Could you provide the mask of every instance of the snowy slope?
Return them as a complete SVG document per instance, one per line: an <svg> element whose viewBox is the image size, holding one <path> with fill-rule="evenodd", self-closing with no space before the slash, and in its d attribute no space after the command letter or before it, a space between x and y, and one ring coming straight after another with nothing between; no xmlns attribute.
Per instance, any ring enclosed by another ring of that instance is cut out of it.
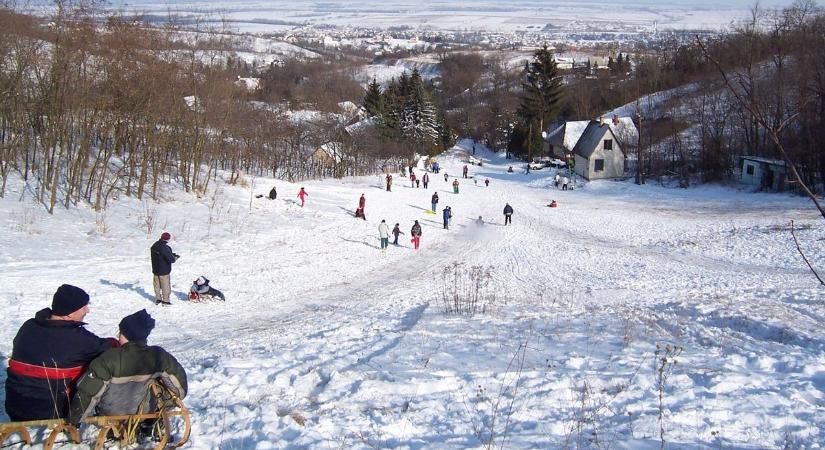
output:
<svg viewBox="0 0 825 450"><path fill-rule="evenodd" d="M398 175L392 192L386 192L378 176L293 183L249 178L246 187L224 185L201 200L171 189L158 204L122 198L103 216L82 208L46 215L15 182L0 203L0 303L3 309L0 353L8 355L18 326L47 304L60 283L77 284L92 294L91 331L112 336L122 316L146 307L159 323L149 340L175 353L189 373L194 429L189 448L456 448L566 448L660 448L656 344L684 347L664 386L663 423L670 448L821 448L825 435L825 293L801 262L785 225L793 218L812 263L825 271L825 228L804 199L782 195L749 194L712 186L682 191L603 180L563 193L550 186L551 171L506 173L509 161L482 149L485 166L469 168L480 184L463 179L457 196L438 174L430 181L441 197L438 216L425 214L433 190L414 189ZM456 262L492 267L498 302L491 312L470 317L444 315L441 299L443 269ZM172 249L183 256L172 271L174 305L164 308L154 306L147 249L163 230L173 233ZM184 300L191 280L203 273L228 296L227 303L191 304ZM377 226L381 219L402 224L401 246L379 252ZM460 174L463 143L440 158L448 174ZM422 249L412 251L408 232L415 218L423 224ZM452 205L455 217L450 231L441 229L440 209ZM366 222L352 216L361 192L366 195ZM506 201L516 209L512 226L504 227L501 212ZM268 192L273 183L278 186L279 200L253 199L250 194ZM305 209L296 204L295 194L304 185L309 195ZM480 214L491 224L473 225ZM555 198L560 208L544 207ZM148 217L156 226L147 234Z"/></svg>

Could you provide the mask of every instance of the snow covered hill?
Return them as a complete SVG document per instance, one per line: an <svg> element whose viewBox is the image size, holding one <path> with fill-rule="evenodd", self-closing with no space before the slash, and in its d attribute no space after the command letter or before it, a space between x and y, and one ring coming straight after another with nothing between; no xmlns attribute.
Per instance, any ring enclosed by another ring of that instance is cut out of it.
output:
<svg viewBox="0 0 825 450"><path fill-rule="evenodd" d="M786 225L793 219L811 263L825 272L825 227L805 199L784 195L751 194L714 186L682 190L612 181L593 182L566 193L552 187L550 171L506 173L510 162L482 148L483 167L470 166L471 179L460 179L460 194L454 194L442 174L431 174L430 190L416 189L398 175L390 193L378 176L295 183L248 177L245 186L224 185L200 199L170 189L159 204L121 198L103 215L80 207L47 215L17 182L0 202L0 303L3 313L0 352L7 357L19 324L50 303L52 292L63 282L78 285L91 293L90 330L113 336L122 316L146 307L158 322L149 342L172 351L188 371L194 430L188 449L374 448L660 448L660 416L669 448L821 448L825 435L825 293L800 260ZM457 263L488 268L496 295L493 309L473 317L444 314L445 269ZM173 306L154 306L148 248L164 230L172 234L171 248L183 256L172 268ZM226 303L192 304L185 299L190 283L202 274L227 295ZM381 219L402 225L401 244L380 252L377 227ZM449 175L460 175L466 140L439 159ZM414 219L423 225L422 249L412 250L408 234ZM451 230L442 229L440 209L449 205L455 213ZM352 217L360 194L366 197L366 222ZM516 209L512 226L503 226L502 209L507 201ZM426 214L433 191L440 193L439 215ZM275 184L280 197L274 201L253 198ZM310 195L302 209L294 197L302 185ZM487 224L473 224L480 214ZM545 207L554 198L560 207Z"/></svg>

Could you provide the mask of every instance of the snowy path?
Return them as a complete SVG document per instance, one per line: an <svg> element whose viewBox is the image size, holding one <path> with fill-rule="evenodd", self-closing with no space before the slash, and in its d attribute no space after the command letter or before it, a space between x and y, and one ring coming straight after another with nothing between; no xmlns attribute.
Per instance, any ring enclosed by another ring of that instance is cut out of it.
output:
<svg viewBox="0 0 825 450"><path fill-rule="evenodd" d="M0 352L7 354L18 325L47 303L56 286L65 281L86 288L93 297L90 330L111 336L121 316L146 307L159 322L150 340L171 350L189 371L194 430L190 448L482 448L491 442L503 448L560 448L567 447L658 448L659 428L654 356L657 343L684 347L666 387L666 438L684 448L719 446L743 448L817 447L825 438L825 295L799 259L784 225L792 218L815 266L825 267L823 226L802 198L739 193L718 186L681 190L604 181L567 193L550 188L550 172L507 174L508 162L484 151L485 166L471 168L479 183L461 179L461 194L453 195L450 181L431 173L431 183L441 198L438 215L423 214L433 190L414 189L400 176L388 193L376 177L307 182L308 202L302 210L291 198L300 186L278 181L279 201L250 200L249 188L225 186L200 201L173 191L154 210L156 222L173 233L172 249L184 256L173 268L173 289L180 299L167 309L153 306L147 255L158 230L145 234L145 215L153 208L125 198L103 219L85 210L61 211L52 218L12 198L0 199L6 222L0 237L0 303L5 313ZM492 312L471 317L444 316L441 295L443 269L455 263L493 267L498 303ZM229 297L225 303L191 304L182 300L190 280L203 273ZM401 246L379 252L376 227L382 218L402 224ZM456 149L440 158L447 173L460 174L463 165ZM416 218L424 229L421 251L411 250L408 229ZM366 222L351 217L359 194L367 195ZM441 209L449 204L456 214L450 231L441 229ZM507 201L516 209L512 226L504 227L501 210ZM267 191L272 180L253 180L256 192ZM472 223L481 214L488 223L480 227ZM545 207L554 198L561 207Z"/></svg>

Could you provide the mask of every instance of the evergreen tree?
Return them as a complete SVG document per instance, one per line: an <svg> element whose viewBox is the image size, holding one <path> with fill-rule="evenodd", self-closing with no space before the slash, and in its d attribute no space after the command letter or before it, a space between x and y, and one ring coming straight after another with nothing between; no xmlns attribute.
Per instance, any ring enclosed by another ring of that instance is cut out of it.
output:
<svg viewBox="0 0 825 450"><path fill-rule="evenodd" d="M613 59L611 55L608 60L607 66L610 72L613 73L615 70L615 64Z"/></svg>
<svg viewBox="0 0 825 450"><path fill-rule="evenodd" d="M372 82L368 85L363 102L363 106L367 113L371 117L381 117L384 113L384 98L380 87L375 78L373 78Z"/></svg>
<svg viewBox="0 0 825 450"><path fill-rule="evenodd" d="M408 91L400 118L400 126L403 136L415 143L419 150L423 153L424 148L431 146L437 142L439 137L436 110L431 100L418 71L415 69L407 81L406 90Z"/></svg>
<svg viewBox="0 0 825 450"><path fill-rule="evenodd" d="M615 73L620 74L624 72L624 58L622 54L623 53L619 53L615 65Z"/></svg>
<svg viewBox="0 0 825 450"><path fill-rule="evenodd" d="M522 127L525 132L524 145L529 145L535 153L542 150L541 132L543 127L553 122L557 117L560 107L563 91L562 79L559 74L556 61L552 52L545 43L542 49L536 51L532 62L526 75L526 80L522 85L523 91L518 112L522 122Z"/></svg>

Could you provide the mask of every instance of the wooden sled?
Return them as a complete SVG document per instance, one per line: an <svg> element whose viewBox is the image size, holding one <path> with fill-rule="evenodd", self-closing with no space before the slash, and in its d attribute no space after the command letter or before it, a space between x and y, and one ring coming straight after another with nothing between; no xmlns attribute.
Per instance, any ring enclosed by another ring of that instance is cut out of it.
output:
<svg viewBox="0 0 825 450"><path fill-rule="evenodd" d="M99 430L94 446L94 450L102 450L110 436L114 436L119 442L120 449L136 443L138 426L141 422L154 420L152 434L156 441L149 447L155 450L172 449L180 447L188 441L191 431L191 424L189 411L178 397L157 382L154 382L148 387L158 407L156 412L111 416L93 416L83 419L82 423L97 426ZM48 430L48 436L43 444L43 450L51 450L59 437L65 433L72 443L81 444L80 432L74 425L66 423L63 419L52 419L6 423L0 424L0 447L7 447L18 444L33 445L29 428L42 428ZM20 442L5 442L14 435L19 436ZM173 428L180 428L178 436L173 436Z"/></svg>

